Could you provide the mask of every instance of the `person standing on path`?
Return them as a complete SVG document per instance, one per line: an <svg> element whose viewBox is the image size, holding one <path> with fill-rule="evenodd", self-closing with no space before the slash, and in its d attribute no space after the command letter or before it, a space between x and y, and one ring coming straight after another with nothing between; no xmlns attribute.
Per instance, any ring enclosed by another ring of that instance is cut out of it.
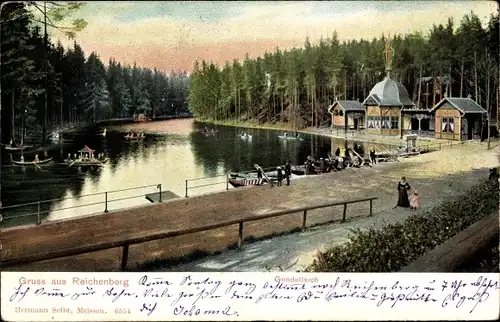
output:
<svg viewBox="0 0 500 322"><path fill-rule="evenodd" d="M290 161L288 160L287 159L285 166L285 175L287 186L291 185L290 184L291 170L291 168Z"/></svg>
<svg viewBox="0 0 500 322"><path fill-rule="evenodd" d="M277 172L278 186L282 186L283 174L282 170L280 166L277 167Z"/></svg>
<svg viewBox="0 0 500 322"><path fill-rule="evenodd" d="M413 210L417 210L419 207L420 201L418 192L415 190L413 193L413 194L410 201L410 208Z"/></svg>
<svg viewBox="0 0 500 322"><path fill-rule="evenodd" d="M409 208L410 206L408 192L411 188L409 184L406 181L406 177L403 176L398 184L398 202L396 206L393 208L400 207Z"/></svg>
<svg viewBox="0 0 500 322"><path fill-rule="evenodd" d="M369 156L370 154L370 159L372 163L372 164L376 164L376 156L375 149L373 147L370 149Z"/></svg>
<svg viewBox="0 0 500 322"><path fill-rule="evenodd" d="M263 175L262 170L260 167L257 171L258 183L258 184L262 184Z"/></svg>

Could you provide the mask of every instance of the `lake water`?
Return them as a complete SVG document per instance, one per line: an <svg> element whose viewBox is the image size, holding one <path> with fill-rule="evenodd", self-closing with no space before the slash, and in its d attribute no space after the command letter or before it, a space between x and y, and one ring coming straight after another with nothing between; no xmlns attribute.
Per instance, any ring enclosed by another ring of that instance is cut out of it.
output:
<svg viewBox="0 0 500 322"><path fill-rule="evenodd" d="M226 190L226 172L251 170L255 162L264 168L282 165L288 159L294 164L303 164L307 156L326 157L331 150L344 145L344 140L314 135L302 135L304 141L285 141L277 138L283 131L229 127L198 123L191 119L181 119L106 127L106 135L102 137L103 128L92 128L64 136L64 145L62 149L48 152L56 160L40 168L12 166L8 162L10 156L4 151L1 181L2 187L1 196L3 206L48 200L53 201L40 203L41 220L54 220L97 213L105 210L105 197L104 192L108 191L108 211L151 203L144 198L146 194L158 192L159 183L163 192L168 190L181 197L186 195L186 179L206 178L188 182L188 196ZM92 171L60 163L69 153L73 154L87 145L98 153L104 152L112 160L97 171ZM38 204L3 211L2 227L37 222ZM130 130L147 132L145 142L127 142L123 135ZM205 127L218 129L215 135L207 136L196 131ZM244 131L253 136L250 141L236 136ZM33 155L25 154L25 161L33 160ZM20 155L13 153L14 160L19 160ZM15 220L11 216L28 215ZM131 189L126 191L110 192L124 189Z"/></svg>

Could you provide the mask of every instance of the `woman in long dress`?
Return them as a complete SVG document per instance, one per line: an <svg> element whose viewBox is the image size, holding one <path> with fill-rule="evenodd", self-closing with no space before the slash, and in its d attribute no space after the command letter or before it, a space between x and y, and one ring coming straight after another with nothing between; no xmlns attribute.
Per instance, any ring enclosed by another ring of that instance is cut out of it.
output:
<svg viewBox="0 0 500 322"><path fill-rule="evenodd" d="M409 184L406 181L406 177L402 177L401 181L398 184L398 202L396 206L408 208L410 207L408 192L411 188Z"/></svg>

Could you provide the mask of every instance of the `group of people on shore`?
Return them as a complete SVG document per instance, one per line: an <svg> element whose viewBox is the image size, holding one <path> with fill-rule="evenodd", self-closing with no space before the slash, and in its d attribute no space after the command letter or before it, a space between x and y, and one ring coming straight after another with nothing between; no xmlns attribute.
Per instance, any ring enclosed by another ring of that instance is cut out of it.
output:
<svg viewBox="0 0 500 322"><path fill-rule="evenodd" d="M286 180L286 185L288 186L290 185L291 171L291 165L289 160L287 160L283 168L279 165L276 170L277 174L276 176L277 180L277 184L278 186L282 186L283 184L283 180ZM261 168L260 167L257 171L257 176L260 184L262 182L263 178L263 172Z"/></svg>

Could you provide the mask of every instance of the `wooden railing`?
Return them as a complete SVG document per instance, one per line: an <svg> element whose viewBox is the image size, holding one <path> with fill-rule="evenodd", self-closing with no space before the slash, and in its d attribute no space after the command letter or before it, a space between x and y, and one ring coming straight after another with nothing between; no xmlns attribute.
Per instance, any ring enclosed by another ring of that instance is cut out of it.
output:
<svg viewBox="0 0 500 322"><path fill-rule="evenodd" d="M496 212L477 222L462 231L433 250L420 257L412 263L401 270L401 272L453 272L474 257L474 255L488 247L491 243L499 238L499 225L498 210Z"/></svg>
<svg viewBox="0 0 500 322"><path fill-rule="evenodd" d="M130 238L119 241L108 242L87 246L79 246L69 249L64 249L47 253L32 255L20 258L15 258L0 262L0 268L8 267L71 256L79 255L119 247L123 247L121 262L121 269L126 270L129 251L129 246L166 238L196 233L230 226L238 224L238 249L241 249L244 239L244 223L283 216L294 213L302 213L302 230L307 229L307 212L312 210L336 206L343 206L343 214L341 222L346 222L347 205L364 202L369 202L369 215L373 215L373 200L379 199L376 197L335 202L311 206L271 212L266 214L226 221L204 226L152 234L134 238Z"/></svg>

